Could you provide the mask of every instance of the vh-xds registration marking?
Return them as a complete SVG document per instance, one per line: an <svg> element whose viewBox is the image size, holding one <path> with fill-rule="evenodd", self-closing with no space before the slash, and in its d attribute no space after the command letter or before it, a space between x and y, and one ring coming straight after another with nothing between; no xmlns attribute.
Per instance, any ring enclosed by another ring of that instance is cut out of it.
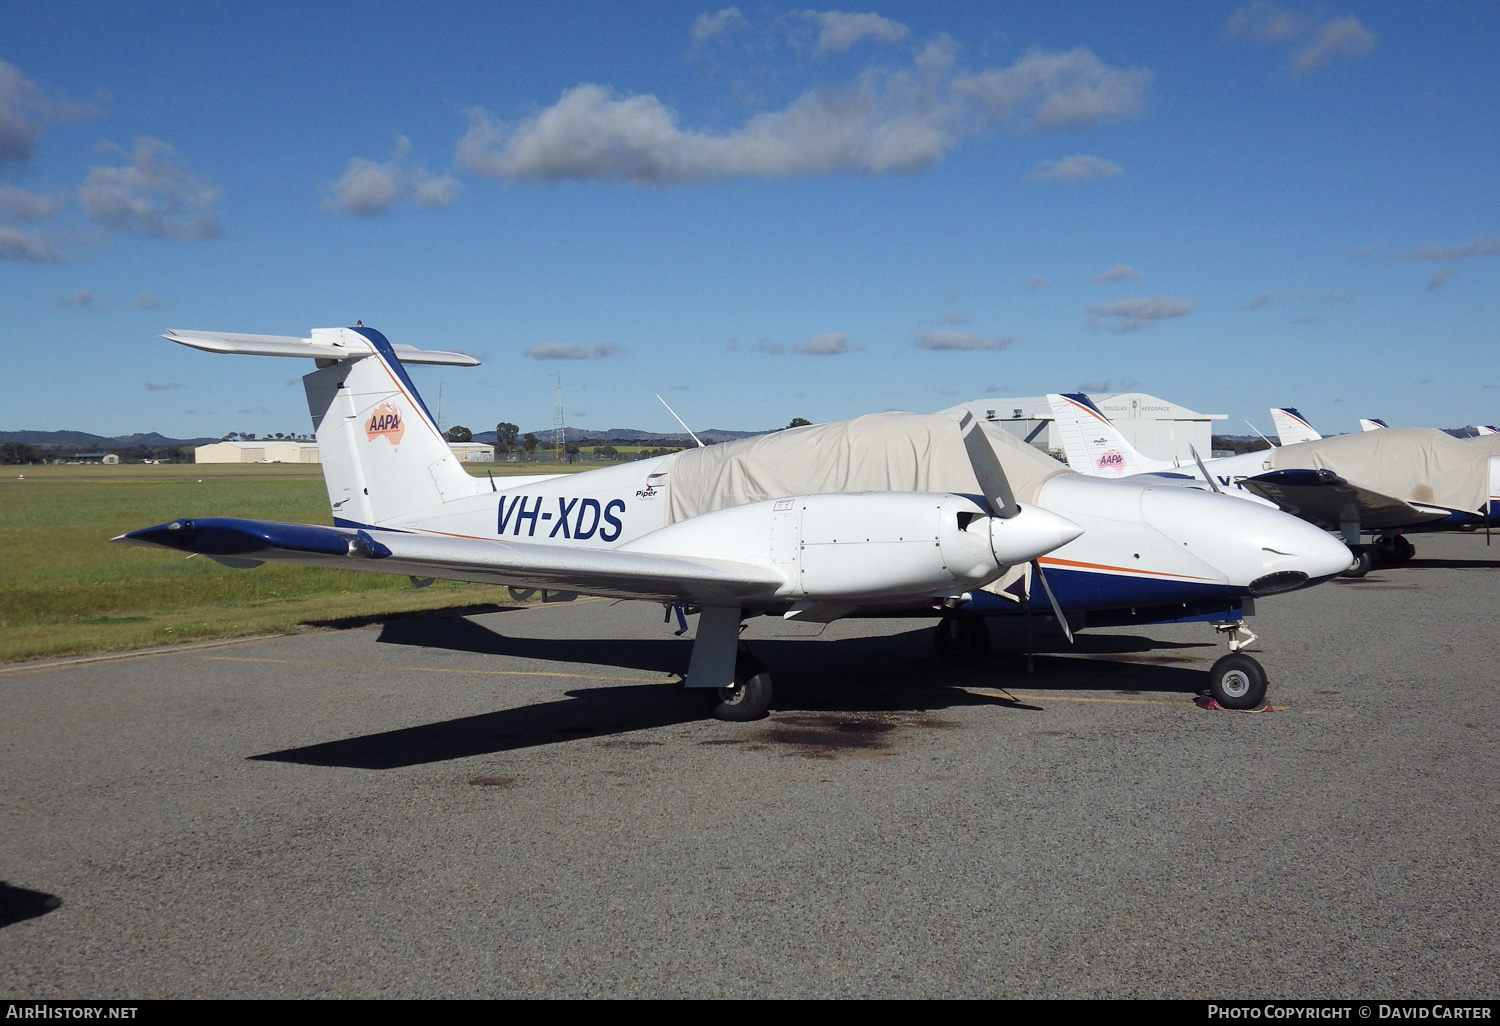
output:
<svg viewBox="0 0 1500 1026"><path fill-rule="evenodd" d="M523 522L528 523L527 536L534 538L539 522L554 521L547 538L561 537L584 541L596 535L602 542L612 542L620 537L623 525L616 513L623 514L627 505L624 500L615 499L602 506L597 499L556 497L557 509L544 511L545 497L535 496L535 505L528 508L529 496L512 497L500 496L497 514L499 535L504 537L510 524L512 536L521 536Z"/></svg>

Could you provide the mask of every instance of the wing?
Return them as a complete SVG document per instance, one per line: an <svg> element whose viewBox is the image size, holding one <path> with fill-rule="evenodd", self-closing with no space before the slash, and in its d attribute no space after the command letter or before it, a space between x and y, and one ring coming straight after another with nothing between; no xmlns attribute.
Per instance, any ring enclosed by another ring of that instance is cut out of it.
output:
<svg viewBox="0 0 1500 1026"><path fill-rule="evenodd" d="M253 567L267 561L533 588L572 591L609 597L736 606L747 599L770 599L787 582L784 575L768 567L724 560L536 544L522 544L434 534L371 529L355 531L318 526L226 518L175 521L113 538L118 543L160 547L200 554L232 567Z"/></svg>
<svg viewBox="0 0 1500 1026"><path fill-rule="evenodd" d="M1337 529L1342 521L1357 519L1366 530L1409 526L1441 520L1450 515L1450 510L1416 506L1399 499L1353 485L1330 470L1288 469L1247 478L1240 482L1247 489L1271 501L1287 512L1330 529Z"/></svg>

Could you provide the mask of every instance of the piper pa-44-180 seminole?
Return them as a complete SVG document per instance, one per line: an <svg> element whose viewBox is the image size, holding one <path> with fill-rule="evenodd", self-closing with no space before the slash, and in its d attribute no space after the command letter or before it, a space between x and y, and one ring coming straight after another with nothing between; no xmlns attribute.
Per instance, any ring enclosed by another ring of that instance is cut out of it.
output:
<svg viewBox="0 0 1500 1026"><path fill-rule="evenodd" d="M469 475L447 445L402 364L475 365L470 356L391 345L380 332L362 326L314 330L309 338L173 331L164 338L211 352L315 358L305 384L333 515L333 527L221 518L184 518L121 536L115 541L198 553L235 568L275 561L655 601L699 612L684 686L702 690L720 719L745 720L763 715L771 700L771 676L738 639L743 620L759 614L826 623L850 615L937 616L937 651L948 663L975 664L989 649L986 615L1031 615L1034 582L1068 637L1070 614L1079 626L1201 620L1230 633L1230 650L1210 672L1209 690L1222 706L1252 709L1265 696L1265 670L1236 643L1254 598L1312 585L1342 572L1351 558L1343 544L1285 513L1214 494L1084 477L997 429L966 417L888 413L793 429L575 474L487 480Z"/></svg>

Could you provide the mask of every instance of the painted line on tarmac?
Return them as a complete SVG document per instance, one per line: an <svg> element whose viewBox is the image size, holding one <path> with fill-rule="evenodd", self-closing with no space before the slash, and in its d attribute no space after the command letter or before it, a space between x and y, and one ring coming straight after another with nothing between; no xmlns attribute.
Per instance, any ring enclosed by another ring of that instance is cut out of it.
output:
<svg viewBox="0 0 1500 1026"><path fill-rule="evenodd" d="M122 652L110 653L29 664L16 664L8 666L0 666L0 674L48 671L104 662L182 654L190 654L202 650L256 642L290 638L297 635L285 634L266 634L223 639Z"/></svg>
<svg viewBox="0 0 1500 1026"><path fill-rule="evenodd" d="M963 687L962 690L987 697L1019 700L1024 701L1055 701L1089 703L1154 705L1188 707L1195 707L1193 702L1132 699L1081 697L1050 695L1043 696L1008 693L1000 693L991 689Z"/></svg>
<svg viewBox="0 0 1500 1026"><path fill-rule="evenodd" d="M293 633L280 633L244 636L110 653L33 663L25 663L0 666L0 675L31 672L43 672L105 662L191 653L202 650L241 644L290 638L362 628L316 627L303 625ZM580 597L572 603L518 603L507 608L533 612L590 602L605 601L601 596ZM392 614L393 619L407 614ZM467 615L487 615L481 613Z"/></svg>
<svg viewBox="0 0 1500 1026"><path fill-rule="evenodd" d="M203 656L205 660L243 662L385 671L423 672L481 675L542 677L654 684L673 684L678 682L669 679L659 678L638 678L582 674L552 671L491 670L410 666L401 666L279 659L254 657L227 657Z"/></svg>

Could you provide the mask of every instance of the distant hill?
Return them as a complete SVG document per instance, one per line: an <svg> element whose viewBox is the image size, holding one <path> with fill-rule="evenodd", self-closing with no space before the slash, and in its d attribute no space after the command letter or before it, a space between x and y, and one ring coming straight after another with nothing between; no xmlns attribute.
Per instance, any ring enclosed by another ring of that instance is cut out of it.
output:
<svg viewBox="0 0 1500 1026"><path fill-rule="evenodd" d="M692 439L685 433L662 433L636 429L614 428L603 430L589 430L567 426L565 430L565 440L570 443L596 439L608 444L619 445L640 445L665 447L693 445ZM738 431L723 429L708 429L696 433L706 442L721 442L769 433L765 431ZM495 432L491 430L473 434L473 441L494 444ZM554 428L532 431L543 445L550 444ZM527 432L523 431L518 437L524 437Z"/></svg>
<svg viewBox="0 0 1500 1026"><path fill-rule="evenodd" d="M75 451L104 451L121 448L162 447L209 444L219 441L218 437L183 439L170 438L154 432L109 437L78 431L23 431L0 431L0 444L13 442L31 445L71 449Z"/></svg>

